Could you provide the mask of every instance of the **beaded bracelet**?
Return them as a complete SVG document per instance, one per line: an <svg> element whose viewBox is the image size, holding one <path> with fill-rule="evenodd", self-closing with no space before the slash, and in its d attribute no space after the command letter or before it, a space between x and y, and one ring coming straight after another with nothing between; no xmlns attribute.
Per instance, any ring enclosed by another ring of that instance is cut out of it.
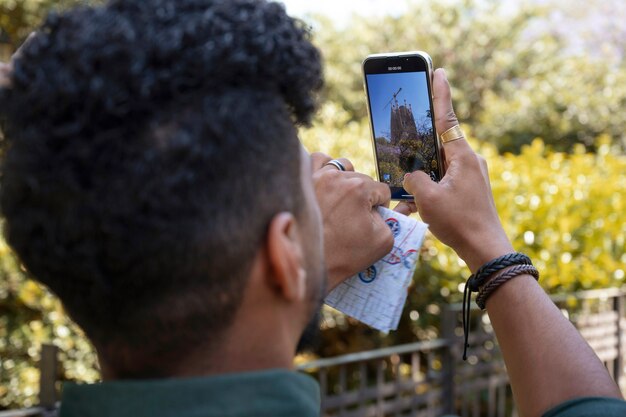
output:
<svg viewBox="0 0 626 417"><path fill-rule="evenodd" d="M463 321L464 341L463 360L467 360L467 352L469 336L471 300L471 293L479 291L489 277L495 273L499 272L505 268L515 265L532 265L532 262L528 256L518 252L513 252L494 259L481 266L477 271L468 278L464 290L462 310Z"/></svg>
<svg viewBox="0 0 626 417"><path fill-rule="evenodd" d="M496 276L480 289L479 293L476 299L477 305L483 310L485 309L486 301L498 288L509 280L518 276L526 274L532 275L537 281L539 278L539 271L532 265L517 265L503 272Z"/></svg>

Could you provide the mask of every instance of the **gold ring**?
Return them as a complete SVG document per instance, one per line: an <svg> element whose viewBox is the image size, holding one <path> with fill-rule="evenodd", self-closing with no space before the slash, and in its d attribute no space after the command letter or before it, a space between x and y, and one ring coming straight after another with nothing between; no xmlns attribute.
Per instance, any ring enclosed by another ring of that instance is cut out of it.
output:
<svg viewBox="0 0 626 417"><path fill-rule="evenodd" d="M440 135L441 142L445 144L456 140L462 139L465 137L463 132L458 124L450 128Z"/></svg>

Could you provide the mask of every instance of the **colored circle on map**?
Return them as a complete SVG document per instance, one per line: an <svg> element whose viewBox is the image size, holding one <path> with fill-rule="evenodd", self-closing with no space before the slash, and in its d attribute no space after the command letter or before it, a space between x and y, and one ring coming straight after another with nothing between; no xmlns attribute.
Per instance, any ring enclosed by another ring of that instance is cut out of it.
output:
<svg viewBox="0 0 626 417"><path fill-rule="evenodd" d="M387 220L386 218L386 223L391 230L394 237L395 238L400 234L401 230L401 229L400 225L397 219L393 218L388 218Z"/></svg>
<svg viewBox="0 0 626 417"><path fill-rule="evenodd" d="M377 275L377 271L374 265L373 265L369 267L364 271L358 273L358 276L361 281L365 283L370 283L375 279Z"/></svg>
<svg viewBox="0 0 626 417"><path fill-rule="evenodd" d="M411 249L404 253L402 257L402 261L405 268L410 269L411 269L416 260L417 260L418 254L416 250Z"/></svg>

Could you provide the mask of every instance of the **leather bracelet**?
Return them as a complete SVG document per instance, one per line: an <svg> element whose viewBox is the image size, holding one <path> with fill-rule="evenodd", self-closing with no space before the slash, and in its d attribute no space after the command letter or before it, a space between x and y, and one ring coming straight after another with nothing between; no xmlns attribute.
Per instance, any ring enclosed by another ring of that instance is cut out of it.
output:
<svg viewBox="0 0 626 417"><path fill-rule="evenodd" d="M481 266L476 272L469 277L468 284L471 292L477 292L481 286L483 286L488 278L495 273L500 271L505 268L514 265L532 265L531 259L525 254L517 252L513 252L494 259Z"/></svg>
<svg viewBox="0 0 626 417"><path fill-rule="evenodd" d="M481 266L477 271L468 278L464 290L462 309L463 327L464 335L463 360L467 360L467 349L469 346L468 342L469 338L471 299L471 292L478 292L490 276L510 266L517 265L532 265L532 262L528 256L518 252L513 252L494 259Z"/></svg>
<svg viewBox="0 0 626 417"><path fill-rule="evenodd" d="M502 285L511 279L521 275L530 274L537 280L539 279L539 271L532 265L516 265L510 269L499 274L481 288L477 297L476 300L477 305L483 310L485 310L486 302L489 297Z"/></svg>

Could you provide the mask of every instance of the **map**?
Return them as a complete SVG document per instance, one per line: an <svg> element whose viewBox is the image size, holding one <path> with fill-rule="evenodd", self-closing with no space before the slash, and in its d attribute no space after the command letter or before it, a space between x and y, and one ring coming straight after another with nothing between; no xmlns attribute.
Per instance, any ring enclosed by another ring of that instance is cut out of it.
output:
<svg viewBox="0 0 626 417"><path fill-rule="evenodd" d="M417 264L419 250L422 244L428 226L424 223L380 206L378 210L394 234L394 247L390 253L370 267L345 281L335 288L325 299L326 304L370 326L386 333L392 330L396 330L407 296L407 291Z"/></svg>

